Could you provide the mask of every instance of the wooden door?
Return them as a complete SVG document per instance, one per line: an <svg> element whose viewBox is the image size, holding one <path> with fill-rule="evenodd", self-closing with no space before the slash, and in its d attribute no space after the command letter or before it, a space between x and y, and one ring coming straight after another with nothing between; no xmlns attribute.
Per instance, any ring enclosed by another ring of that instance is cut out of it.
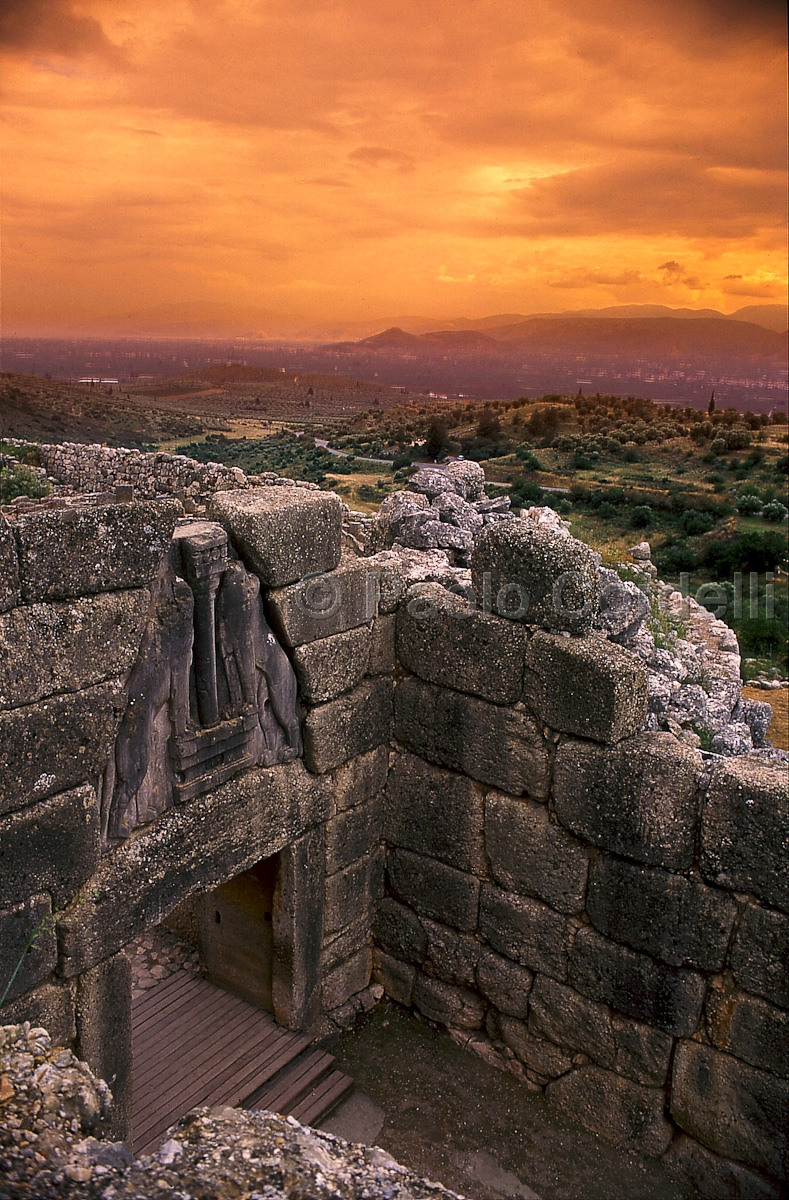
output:
<svg viewBox="0 0 789 1200"><path fill-rule="evenodd" d="M260 1008L272 1013L273 933L272 916L278 861L277 854L201 897L200 928L200 951L209 979Z"/></svg>

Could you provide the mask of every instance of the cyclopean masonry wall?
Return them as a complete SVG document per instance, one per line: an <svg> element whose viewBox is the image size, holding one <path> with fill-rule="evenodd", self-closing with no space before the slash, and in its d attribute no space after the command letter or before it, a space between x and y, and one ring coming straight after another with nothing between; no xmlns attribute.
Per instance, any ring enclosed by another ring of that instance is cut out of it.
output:
<svg viewBox="0 0 789 1200"><path fill-rule="evenodd" d="M281 857L274 909L274 1010L280 1023L321 1033L348 1022L386 990L592 1128L622 1146L671 1159L708 1196L776 1196L789 1172L789 900L785 867L789 822L785 770L763 759L706 756L669 732L643 730L648 704L647 671L635 655L591 630L601 594L589 548L523 520L486 523L474 537L470 579L434 553L387 551L358 559L341 556L341 501L329 493L281 486L216 492L200 521L185 521L173 499L86 503L22 512L0 526L0 756L0 987L16 972L0 1021L31 1019L90 1063L116 1092L118 1133L124 1130L130 1073L128 942L187 901L277 853Z"/></svg>

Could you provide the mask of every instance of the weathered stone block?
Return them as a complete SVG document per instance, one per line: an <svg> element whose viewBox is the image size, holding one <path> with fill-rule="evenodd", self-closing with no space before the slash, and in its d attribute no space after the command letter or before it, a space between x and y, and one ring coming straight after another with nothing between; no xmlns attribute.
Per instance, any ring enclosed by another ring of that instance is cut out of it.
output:
<svg viewBox="0 0 789 1200"><path fill-rule="evenodd" d="M464 871L480 874L486 870L483 840L483 799L475 786L468 778L434 767L409 754L398 758L390 772L385 793L385 839L389 843L439 860Z"/></svg>
<svg viewBox="0 0 789 1200"><path fill-rule="evenodd" d="M306 578L300 582L268 592L267 599L271 624L285 645L295 647L321 640L369 623L377 616L380 587L380 574L367 558L343 559L336 570Z"/></svg>
<svg viewBox="0 0 789 1200"><path fill-rule="evenodd" d="M554 773L555 808L560 821L570 830L595 845L651 865L663 866L671 870L687 870L693 859L696 818L695 794L701 770L701 757L667 733L644 733L611 747L566 740L557 751Z"/></svg>
<svg viewBox="0 0 789 1200"><path fill-rule="evenodd" d="M673 966L691 966L706 970L718 970L723 966L731 933L737 913L736 903L730 895L696 881L658 869L644 867L605 855L599 855L592 868L587 909L593 925L600 932L656 957Z"/></svg>
<svg viewBox="0 0 789 1200"><path fill-rule="evenodd" d="M419 964L423 962L427 948L427 936L420 920L410 908L400 904L391 897L386 896L378 903L373 925L373 934L375 939L388 953L396 958Z"/></svg>
<svg viewBox="0 0 789 1200"><path fill-rule="evenodd" d="M518 709L505 708L408 677L398 685L395 695L395 736L417 754L435 763L455 769L470 777L516 795L527 794L538 797L547 796L550 781L549 753L535 720L528 714Z"/></svg>
<svg viewBox="0 0 789 1200"><path fill-rule="evenodd" d="M385 678L365 681L348 694L312 709L304 720L304 760L309 770L321 774L388 741L392 732L392 681Z"/></svg>
<svg viewBox="0 0 789 1200"><path fill-rule="evenodd" d="M326 896L324 918L324 935L331 934L369 914L371 904L383 894L383 851L377 850L344 869L328 877L326 881Z"/></svg>
<svg viewBox="0 0 789 1200"><path fill-rule="evenodd" d="M506 891L535 896L562 912L573 913L583 909L589 865L589 851L559 825L552 822L546 806L526 800L519 800L497 793L489 793L485 803L485 845L493 877Z"/></svg>
<svg viewBox="0 0 789 1200"><path fill-rule="evenodd" d="M388 748L382 745L368 752L350 760L332 772L328 779L336 811L341 812L372 799L380 793L386 783L388 767Z"/></svg>
<svg viewBox="0 0 789 1200"><path fill-rule="evenodd" d="M47 895L33 895L25 902L0 912L0 978L4 992L8 986L6 1001L10 1003L36 986L53 971L57 960L57 947L52 920L51 898Z"/></svg>
<svg viewBox="0 0 789 1200"><path fill-rule="evenodd" d="M789 1082L745 1064L727 1054L693 1041L684 1041L678 1045L674 1060L670 1107L673 1118L681 1128L717 1154L742 1161L782 1179L789 1175Z"/></svg>
<svg viewBox="0 0 789 1200"><path fill-rule="evenodd" d="M476 994L466 989L445 983L417 972L412 991L412 1002L427 1018L438 1023L464 1029L480 1029L484 1021L485 1006Z"/></svg>
<svg viewBox="0 0 789 1200"><path fill-rule="evenodd" d="M286 906L288 887L287 863L292 859L294 872L299 866L295 849L289 858L285 850L301 844L303 832L328 818L330 799L326 781L309 774L299 761L278 766L253 770L192 801L169 810L126 842L103 855L99 867L58 924L62 955L60 970L68 978L111 956L144 930L159 924L167 914L195 892L208 890L282 850L282 906ZM301 870L301 885L293 887L293 904L306 902L317 886L309 871ZM320 839L320 867L322 872L325 857L322 835ZM322 874L318 901L323 899Z"/></svg>
<svg viewBox="0 0 789 1200"><path fill-rule="evenodd" d="M687 1180L699 1195L710 1200L719 1200L723 1197L732 1197L741 1200L782 1200L783 1190L780 1183L772 1182L760 1174L741 1164L714 1154L686 1135L680 1134L673 1142L663 1161L668 1165L671 1171Z"/></svg>
<svg viewBox="0 0 789 1200"><path fill-rule="evenodd" d="M346 867L355 860L367 855L377 848L382 838L383 810L381 798L375 798L367 803L345 811L330 819L326 831L326 871L329 876Z"/></svg>
<svg viewBox="0 0 789 1200"><path fill-rule="evenodd" d="M477 964L477 986L483 994L500 1012L510 1016L526 1019L529 1009L529 998L534 978L533 973L508 959L483 948Z"/></svg>
<svg viewBox="0 0 789 1200"><path fill-rule="evenodd" d="M325 940L321 950L321 972L328 972L345 960L351 957L364 947L370 945L371 935L369 913L365 913L356 923L346 926L337 933L331 935Z"/></svg>
<svg viewBox="0 0 789 1200"><path fill-rule="evenodd" d="M0 1011L0 1025L17 1024L30 1021L32 1027L43 1027L49 1032L54 1045L71 1048L76 1037L74 991L73 981L46 982L27 992L17 1000L4 1006Z"/></svg>
<svg viewBox="0 0 789 1200"><path fill-rule="evenodd" d="M279 587L322 572L333 570L340 562L342 530L342 505L338 495L289 486L277 486L214 493L209 508L209 518L225 527L246 562L260 577L263 587Z"/></svg>
<svg viewBox="0 0 789 1200"><path fill-rule="evenodd" d="M427 950L423 966L424 972L445 982L473 988L476 981L475 970L481 948L479 943L472 935L460 933L444 925L423 917L422 923L427 936Z"/></svg>
<svg viewBox="0 0 789 1200"><path fill-rule="evenodd" d="M437 861L405 850L395 849L389 853L387 868L390 886L395 896L418 913L465 931L472 931L477 925L480 883L476 878Z"/></svg>
<svg viewBox="0 0 789 1200"><path fill-rule="evenodd" d="M57 908L67 903L98 866L101 851L99 819L95 790L85 785L72 791L55 796L0 820L0 908L6 908L26 900L30 894L48 892Z"/></svg>
<svg viewBox="0 0 789 1200"><path fill-rule="evenodd" d="M669 1036L645 1025L614 1014L604 1005L588 999L574 990L543 975L538 975L531 993L529 1013L529 1030L541 1037L546 1037L558 1045L586 1054L600 1065L642 1084L660 1086L665 1083L673 1041Z"/></svg>
<svg viewBox="0 0 789 1200"><path fill-rule="evenodd" d="M395 636L396 630L396 614L377 616L372 625L372 630L368 668L368 673L372 676L394 672L397 662Z"/></svg>
<svg viewBox="0 0 789 1200"><path fill-rule="evenodd" d="M411 1005L414 982L416 977L416 969L412 965L402 962L379 949L373 949L373 964L372 979L383 986L387 995L398 1003L407 1006Z"/></svg>
<svg viewBox="0 0 789 1200"><path fill-rule="evenodd" d="M585 544L570 536L562 537L539 528L534 522L516 519L487 525L476 537L471 559L472 583L477 598L489 597L494 611L501 616L555 629L583 633L589 630L600 603L600 591L593 552Z"/></svg>
<svg viewBox="0 0 789 1200"><path fill-rule="evenodd" d="M568 919L534 898L516 895L486 884L482 889L480 901L480 933L494 949L533 971L540 971L560 980L567 978L571 929Z"/></svg>
<svg viewBox="0 0 789 1200"><path fill-rule="evenodd" d="M57 693L72 692L124 675L130 670L137 656L150 598L146 588L110 594L105 594L52 604L37 603L16 608L0 617L0 709L30 704Z"/></svg>
<svg viewBox="0 0 789 1200"><path fill-rule="evenodd" d="M572 1058L549 1040L537 1037L531 1032L525 1022L508 1016L501 1016L499 1024L502 1039L523 1063L546 1081L562 1075L572 1067Z"/></svg>
<svg viewBox="0 0 789 1200"><path fill-rule="evenodd" d="M753 893L771 905L789 911L789 873L786 868L787 849L789 845L789 774L783 766L764 764L745 759L727 759L716 767L708 792L702 815L701 850L700 863L703 875L712 882L736 890Z"/></svg>
<svg viewBox="0 0 789 1200"><path fill-rule="evenodd" d="M419 583L410 588L397 614L397 651L400 662L409 670L424 680L500 704L515 704L521 697L525 632L518 624L471 609L467 597L451 593L437 583Z"/></svg>
<svg viewBox="0 0 789 1200"><path fill-rule="evenodd" d="M646 1088L592 1064L578 1068L550 1084L545 1092L549 1102L590 1130L622 1149L655 1157L662 1155L671 1143L673 1129L665 1114L664 1095L662 1089Z"/></svg>
<svg viewBox="0 0 789 1200"><path fill-rule="evenodd" d="M273 951L272 995L274 1014L278 1024L291 1029L305 1029L318 1019L320 1008L321 956L323 939L325 887L325 848L324 825L307 823L311 825L304 833L289 839L279 853L279 868L272 915ZM302 780L297 773L290 780L293 789L299 791ZM277 783L281 786L288 779L280 777Z"/></svg>
<svg viewBox="0 0 789 1200"><path fill-rule="evenodd" d="M86 780L101 775L109 758L125 703L125 697L119 684L107 683L73 694L52 697L35 705L0 714L0 814L20 809L34 802L73 787Z"/></svg>
<svg viewBox="0 0 789 1200"><path fill-rule="evenodd" d="M594 634L581 638L570 638L538 631L529 639L526 650L523 700L540 720L556 730L607 743L614 743L637 734L647 715L647 674L643 665L633 654Z"/></svg>
<svg viewBox="0 0 789 1200"><path fill-rule="evenodd" d="M100 592L145 587L152 579L169 548L177 517L184 511L180 503L173 498L120 504L49 509L23 514L14 520L14 531L18 547L22 596L25 602L81 596Z"/></svg>
<svg viewBox="0 0 789 1200"><path fill-rule="evenodd" d="M740 921L730 955L731 968L739 985L785 1008L789 1008L789 916L748 903Z"/></svg>
<svg viewBox="0 0 789 1200"><path fill-rule="evenodd" d="M666 966L647 956L610 941L588 926L577 933L573 947L570 969L570 982L574 988L590 998L610 1005L619 1011L675 1036L688 1036L696 1030L701 1014L705 991L705 978L691 971Z"/></svg>
<svg viewBox="0 0 789 1200"><path fill-rule="evenodd" d="M292 658L300 689L301 699L308 703L314 703L331 700L359 684L368 671L371 637L371 628L362 626L327 638L298 647L293 652Z"/></svg>
<svg viewBox="0 0 789 1200"><path fill-rule="evenodd" d="M79 1058L86 1061L97 1076L105 1080L113 1094L112 1135L121 1141L131 1138L132 1038L131 1011L131 965L125 954L119 953L82 974L76 981L76 1052Z"/></svg>
<svg viewBox="0 0 789 1200"><path fill-rule="evenodd" d="M372 968L372 953L370 947L365 947L324 975L321 987L322 1004L325 1011L330 1011L345 1003L350 997L366 988L370 980Z"/></svg>
<svg viewBox="0 0 789 1200"><path fill-rule="evenodd" d="M789 1079L789 1013L747 993L712 986L707 997L706 1020L709 1038L715 1046L756 1067Z"/></svg>
<svg viewBox="0 0 789 1200"><path fill-rule="evenodd" d="M0 612L4 612L18 604L21 597L18 560L16 545L11 526L2 514L0 514Z"/></svg>

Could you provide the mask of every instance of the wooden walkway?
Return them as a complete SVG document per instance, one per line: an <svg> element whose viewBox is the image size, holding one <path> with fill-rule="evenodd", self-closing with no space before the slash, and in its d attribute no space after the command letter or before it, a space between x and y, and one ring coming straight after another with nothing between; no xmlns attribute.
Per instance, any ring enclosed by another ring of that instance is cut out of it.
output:
<svg viewBox="0 0 789 1200"><path fill-rule="evenodd" d="M333 1056L312 1047L309 1039L279 1027L271 1015L201 978L181 969L132 1002L133 1078L132 1105L132 1141L135 1154L151 1153L159 1145L166 1129L195 1105L228 1105L260 1110L267 1109L295 1117L304 1124L314 1124L335 1107L353 1087L353 1080L333 1067Z"/></svg>

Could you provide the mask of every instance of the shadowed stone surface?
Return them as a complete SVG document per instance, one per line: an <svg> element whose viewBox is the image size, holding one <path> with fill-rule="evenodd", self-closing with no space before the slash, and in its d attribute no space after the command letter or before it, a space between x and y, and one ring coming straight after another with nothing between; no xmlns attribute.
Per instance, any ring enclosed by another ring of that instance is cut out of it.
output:
<svg viewBox="0 0 789 1200"><path fill-rule="evenodd" d="M608 1004L626 1014L676 1036L687 1036L697 1030L706 989L703 977L693 972L666 966L645 955L608 940L589 927L583 927L576 936L571 957L570 980L572 986L590 998Z"/></svg>
<svg viewBox="0 0 789 1200"><path fill-rule="evenodd" d="M131 965L125 954L119 953L84 973L76 981L76 1024L77 1040L76 1051L80 1059L87 1062L93 1071L110 1085L114 1101L111 1125L112 1135L119 1139L131 1138L132 1033L131 1028Z"/></svg>
<svg viewBox="0 0 789 1200"><path fill-rule="evenodd" d="M304 720L304 761L310 771L323 774L389 740L392 730L392 684L390 680L382 678L365 682L348 694L312 709Z"/></svg>
<svg viewBox="0 0 789 1200"><path fill-rule="evenodd" d="M708 993L706 1017L709 1039L719 1048L754 1066L785 1078L789 1078L789 1013L747 993L735 991L728 992L714 986Z"/></svg>
<svg viewBox="0 0 789 1200"><path fill-rule="evenodd" d="M8 986L7 1003L13 1001L45 979L54 968L57 960L57 946L51 919L52 908L50 895L32 895L23 903L0 911L0 978L3 982L3 990ZM29 940L38 931L34 944L29 946Z"/></svg>
<svg viewBox="0 0 789 1200"><path fill-rule="evenodd" d="M789 1008L789 916L748 903L741 919L730 954L731 965L737 984L785 1008Z"/></svg>
<svg viewBox="0 0 789 1200"><path fill-rule="evenodd" d="M493 878L505 890L533 896L543 900L562 912L570 914L583 909L589 865L589 851L558 824L552 823L546 805L524 800L519 800L497 793L488 793L485 803L485 831L486 849Z"/></svg>
<svg viewBox="0 0 789 1200"><path fill-rule="evenodd" d="M338 812L346 810L371 799L380 792L386 783L388 763L388 752L385 746L380 746L342 765L331 774L331 789L333 801Z"/></svg>
<svg viewBox="0 0 789 1200"><path fill-rule="evenodd" d="M709 881L740 891L752 892L772 905L789 911L789 873L786 866L787 849L789 845L789 776L785 766L761 764L745 759L724 762L717 767L707 794L702 817L701 850L701 870Z"/></svg>
<svg viewBox="0 0 789 1200"><path fill-rule="evenodd" d="M0 714L0 814L18 809L101 775L107 763L125 703L123 692L118 684L105 683L72 695L52 697L35 705Z"/></svg>
<svg viewBox="0 0 789 1200"><path fill-rule="evenodd" d="M412 755L403 755L397 759L390 773L385 793L386 803L385 838L388 843L440 860L463 871L482 873L485 867L483 836L483 800L477 789L469 779L435 767Z"/></svg>
<svg viewBox="0 0 789 1200"><path fill-rule="evenodd" d="M348 866L351 862L368 854L378 847L382 837L383 815L383 805L378 797L343 812L328 821L326 831L326 874L331 874Z"/></svg>
<svg viewBox="0 0 789 1200"><path fill-rule="evenodd" d="M21 596L19 574L19 569L15 539L10 525L4 516L0 513L0 612L4 612L18 604Z"/></svg>
<svg viewBox="0 0 789 1200"><path fill-rule="evenodd" d="M537 724L529 714L516 709L504 708L410 678L399 683L395 693L395 735L412 750L431 761L460 771L472 778L517 795L525 793L539 797L546 796L549 784L549 755Z"/></svg>
<svg viewBox="0 0 789 1200"><path fill-rule="evenodd" d="M413 987L416 977L416 968L395 958L376 947L373 951L373 968L372 975L373 979L384 987L386 994L398 1003L409 1007L412 1002Z"/></svg>
<svg viewBox="0 0 789 1200"><path fill-rule="evenodd" d="M643 1087L596 1066L589 1065L578 1068L548 1086L547 1093L549 1101L591 1130L599 1132L615 1145L657 1157L664 1153L671 1142L673 1129L664 1112L664 1094L662 1090Z"/></svg>
<svg viewBox="0 0 789 1200"><path fill-rule="evenodd" d="M518 613L517 619L533 624L580 634L589 631L600 601L600 592L593 553L585 544L571 537L561 537L538 528L534 522L516 519L487 525L476 537L471 559L472 583L479 603L484 594L491 598L494 613L507 618L515 609Z"/></svg>
<svg viewBox="0 0 789 1200"><path fill-rule="evenodd" d="M38 603L16 608L0 618L0 708L12 708L33 703L56 693L73 692L123 675L131 669L137 655L150 601L146 588L110 594L105 594L52 604Z"/></svg>
<svg viewBox="0 0 789 1200"><path fill-rule="evenodd" d="M600 855L592 868L587 909L593 925L600 932L656 957L673 966L691 966L706 970L717 970L723 966L729 940L738 909L733 898L722 891L665 871L638 866L606 855Z"/></svg>
<svg viewBox="0 0 789 1200"><path fill-rule="evenodd" d="M685 1134L681 1134L672 1144L663 1161L676 1173L688 1181L706 1200L719 1200L723 1197L743 1198L743 1200L781 1200L782 1190L780 1184L770 1181L763 1176L740 1163L716 1155Z"/></svg>
<svg viewBox="0 0 789 1200"><path fill-rule="evenodd" d="M424 972L446 982L473 988L475 984L475 970L481 947L479 942L472 935L460 933L445 925L423 918L422 923L427 936L427 950L423 966Z"/></svg>
<svg viewBox="0 0 789 1200"><path fill-rule="evenodd" d="M484 996L501 1012L507 1015L525 1019L529 1010L529 998L534 978L533 973L526 968L516 964L509 959L483 948L477 964L477 985Z"/></svg>
<svg viewBox="0 0 789 1200"><path fill-rule="evenodd" d="M324 974L321 985L321 996L323 1007L329 1010L336 1008L343 1004L353 995L367 987L372 972L372 952L370 947L363 947L353 955Z"/></svg>
<svg viewBox="0 0 789 1200"><path fill-rule="evenodd" d="M671 734L643 733L610 748L567 740L558 747L554 773L554 793L557 816L568 829L596 845L648 864L679 870L687 869L692 863L696 823L696 790L701 768L700 756L677 741Z"/></svg>
<svg viewBox="0 0 789 1200"><path fill-rule="evenodd" d="M552 1042L538 1037L531 1033L525 1022L508 1016L502 1016L499 1021L499 1026L502 1040L513 1050L519 1060L545 1080L554 1079L572 1068L572 1058Z"/></svg>
<svg viewBox="0 0 789 1200"><path fill-rule="evenodd" d="M372 626L368 671L369 675L375 675L393 672L397 666L395 641L396 635L396 618L394 614L380 616L375 619Z"/></svg>
<svg viewBox="0 0 789 1200"><path fill-rule="evenodd" d="M419 913L465 931L472 931L477 925L480 883L476 878L432 859L403 850L395 849L389 853L387 868L390 886L396 897Z"/></svg>
<svg viewBox="0 0 789 1200"><path fill-rule="evenodd" d="M300 688L301 699L311 703L331 700L359 684L368 670L370 656L371 630L363 626L296 648L293 653L293 662Z"/></svg>
<svg viewBox="0 0 789 1200"><path fill-rule="evenodd" d="M671 1114L679 1126L714 1152L764 1170L780 1179L789 1176L789 1082L760 1071L712 1048L692 1041L683 1041L677 1048L674 1062L671 1098Z"/></svg>
<svg viewBox="0 0 789 1200"><path fill-rule="evenodd" d="M14 520L14 530L18 546L22 594L25 601L66 598L100 592L142 587L149 583L168 550L177 517L183 512L181 503L172 499L48 510L23 514Z"/></svg>
<svg viewBox="0 0 789 1200"><path fill-rule="evenodd" d="M259 576L264 587L281 587L311 575L333 570L339 564L341 548L342 504L335 494L288 486L276 486L214 493L209 509L209 518L222 524L242 553L245 560Z"/></svg>
<svg viewBox="0 0 789 1200"><path fill-rule="evenodd" d="M427 948L427 937L424 927L414 912L387 895L378 904L373 926L373 933L376 941L391 954L415 963L421 963L424 959Z"/></svg>
<svg viewBox="0 0 789 1200"><path fill-rule="evenodd" d="M326 880L326 899L324 917L324 930L327 934L336 932L348 924L366 915L374 901L380 898L383 892L384 861L382 852L378 848L371 853L331 876Z"/></svg>
<svg viewBox="0 0 789 1200"><path fill-rule="evenodd" d="M413 1002L423 1015L440 1024L450 1024L456 1027L466 1029L480 1029L484 1020L484 1004L474 992L429 977L417 972L413 987L412 998Z"/></svg>
<svg viewBox="0 0 789 1200"><path fill-rule="evenodd" d="M343 559L336 570L304 579L297 583L270 591L267 598L272 625L286 646L296 647L335 635L369 623L377 616L380 590L380 573L369 559Z"/></svg>
<svg viewBox="0 0 789 1200"><path fill-rule="evenodd" d="M480 903L480 933L494 949L533 971L542 971L560 980L566 979L568 967L568 951L571 928L567 919L536 899L514 895L486 884L482 888Z"/></svg>
<svg viewBox="0 0 789 1200"><path fill-rule="evenodd" d="M640 661L628 652L600 637L568 638L539 631L528 642L525 660L525 677L523 699L542 721L557 730L608 743L613 743L637 734L647 715L647 673Z"/></svg>
<svg viewBox="0 0 789 1200"><path fill-rule="evenodd" d="M406 668L427 681L477 696L499 704L514 704L520 697L523 675L524 631L516 623L470 610L468 597L452 594L437 583L421 583L410 588L397 616L397 648L399 660Z"/></svg>
<svg viewBox="0 0 789 1200"><path fill-rule="evenodd" d="M7 818L0 826L0 909L23 902L30 894L47 892L51 894L54 906L59 907L68 902L98 866L100 855L100 835L98 809L94 787L85 785L72 791L55 796Z"/></svg>
<svg viewBox="0 0 789 1200"><path fill-rule="evenodd" d="M0 1008L0 1025L21 1024L28 1019L33 1027L42 1026L50 1031L55 1044L63 1046L73 1042L76 1036L74 992L73 981L60 981L53 983L46 983L26 993L19 999Z"/></svg>

